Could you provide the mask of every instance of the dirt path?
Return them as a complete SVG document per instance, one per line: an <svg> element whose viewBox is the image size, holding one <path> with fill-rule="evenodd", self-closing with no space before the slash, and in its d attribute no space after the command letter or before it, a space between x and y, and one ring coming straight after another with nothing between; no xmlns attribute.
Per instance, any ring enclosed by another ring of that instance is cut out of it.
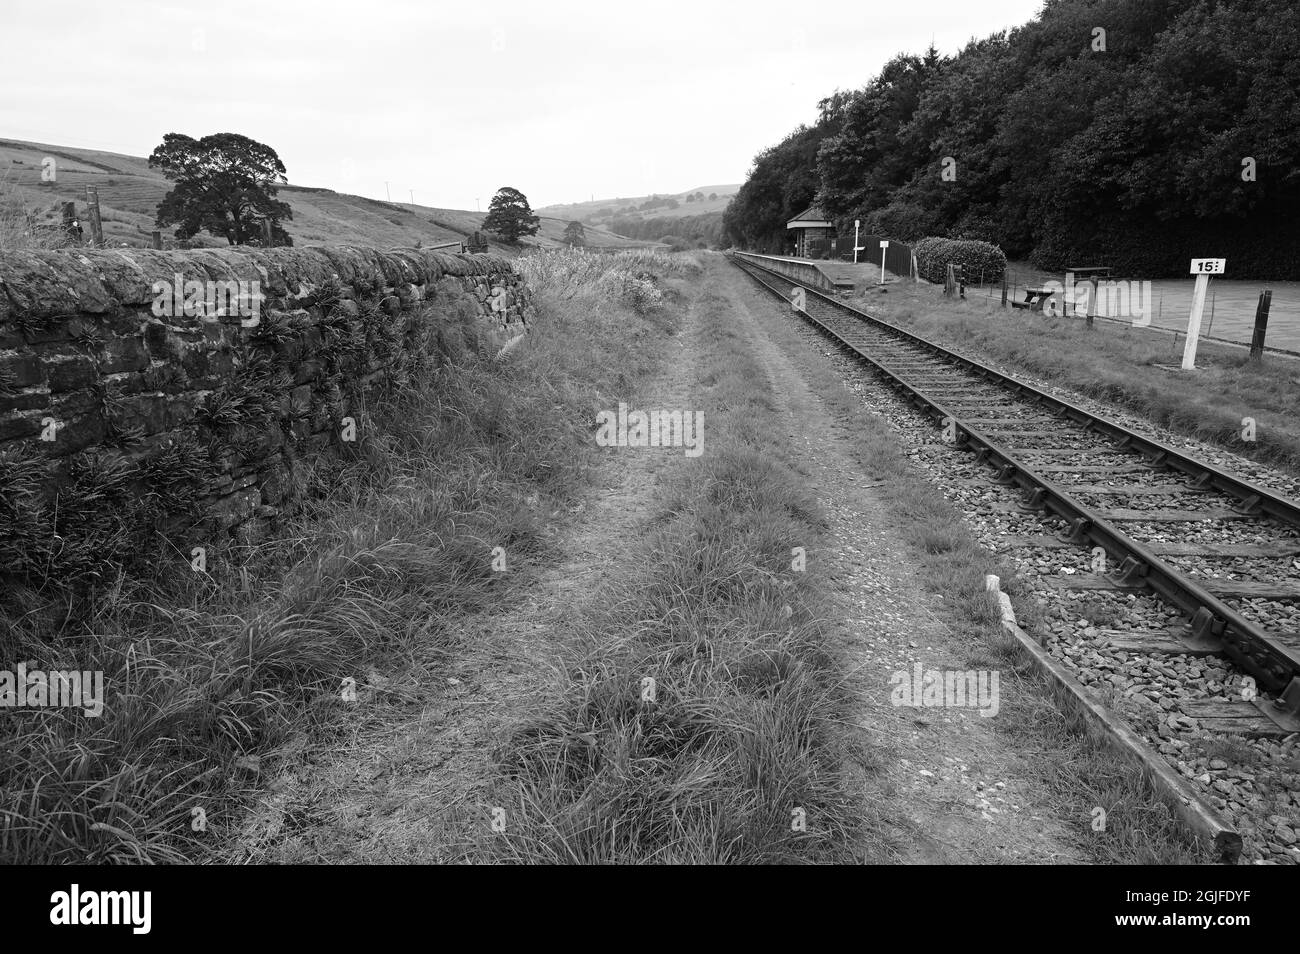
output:
<svg viewBox="0 0 1300 954"><path fill-rule="evenodd" d="M862 702L858 727L875 751L878 771L862 778L883 834L893 846L884 859L868 847L868 858L911 863L1072 862L1083 858L1074 830L1054 815L1051 793L1030 779L1019 757L998 734L992 722L973 708L916 708L892 705L890 677L897 672L912 673L917 662L926 670L965 670L978 651L969 638L951 631L927 608L931 598L914 582L917 574L904 544L910 528L889 511L853 460L853 421L837 420L805 379L811 364L827 360L796 329L794 317L733 267L721 278L736 321L741 322L773 385L797 458L826 510L829 523L825 550L809 560L809 571L827 572L835 582L831 616L855 665L849 683Z"/></svg>
<svg viewBox="0 0 1300 954"><path fill-rule="evenodd" d="M383 705L358 707L351 738L319 745L296 743L257 811L245 823L229 859L282 862L443 862L461 859L488 818L493 752L508 732L562 690L560 663L569 650L553 636L607 578L634 575L626 543L645 534L656 484L666 469L683 465L680 450L605 454L595 491L558 531L565 564L514 571L530 574L523 599L508 608L465 620L461 646L448 658L405 659L400 677L374 677L386 691ZM852 422L836 420L805 379L808 367L825 360L792 326L791 319L727 262L713 260L710 279L730 303L728 319L742 325L769 377L799 465L807 472L830 522L825 548L810 554L809 571L830 574L835 596L828 612L854 666L845 678L862 703L854 728L868 745L876 768L860 773L873 838L858 853L864 861L918 863L1039 862L1078 860L1082 856L1066 826L1052 814L1047 793L1026 780L1017 755L973 709L894 707L889 676L921 662L926 669L965 669L973 647L930 613L903 544L908 528L890 514L854 463ZM692 311L659 380L642 389L640 405L688 408L700 351L698 316Z"/></svg>
<svg viewBox="0 0 1300 954"><path fill-rule="evenodd" d="M628 542L644 536L651 520L647 506L662 471L683 464L681 449L665 448L629 453L605 452L593 490L559 530L558 551L570 555L563 564L543 567L512 566L507 555L509 571L529 574L523 597L508 608L465 619L461 643L450 656L408 660L399 685L380 677L388 694L408 692L413 702L366 709L363 689L352 735L344 745L332 739L327 748L298 742L285 753L287 764L241 832L232 860L269 862L440 863L471 858L474 837L490 824L489 798L495 751L511 730L564 690L560 666L569 649L557 641L565 614L581 613L583 602L609 578L630 574ZM669 349L661 377L643 387L637 406L688 407L694 350L690 317Z"/></svg>

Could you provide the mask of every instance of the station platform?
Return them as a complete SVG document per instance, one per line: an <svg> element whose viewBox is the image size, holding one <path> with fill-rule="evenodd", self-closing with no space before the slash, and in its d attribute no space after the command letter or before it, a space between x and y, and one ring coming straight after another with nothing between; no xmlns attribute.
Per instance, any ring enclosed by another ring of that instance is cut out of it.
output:
<svg viewBox="0 0 1300 954"><path fill-rule="evenodd" d="M767 258L776 259L814 268L824 276L830 286L838 290L850 291L879 282L879 266L864 262L854 263L835 260L824 260L800 258L789 256L763 256ZM889 275L887 281L894 280Z"/></svg>

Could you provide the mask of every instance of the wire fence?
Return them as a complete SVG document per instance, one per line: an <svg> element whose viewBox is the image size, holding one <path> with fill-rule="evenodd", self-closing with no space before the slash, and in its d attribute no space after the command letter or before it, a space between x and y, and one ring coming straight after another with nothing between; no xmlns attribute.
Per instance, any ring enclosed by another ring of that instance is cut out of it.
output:
<svg viewBox="0 0 1300 954"><path fill-rule="evenodd" d="M1210 280L1200 332L1202 338L1242 344L1251 343L1261 291L1271 291L1265 342L1270 349L1300 353L1300 282L1235 280L1217 276ZM1185 279L1123 280L1110 283L1112 291L1100 283L1097 292L1059 305L1065 316L1084 318L1090 306L1095 318L1176 333L1186 333L1192 305L1194 281L1190 275ZM1007 302L1026 303L1032 289L1043 289L1052 283L1064 290L1067 275L1045 271L1022 262L1012 262L1006 269ZM1002 279L985 280L984 274L967 275L968 294L1001 300ZM1112 293L1116 286L1121 286L1124 295ZM1079 286L1089 286L1089 282L1079 279Z"/></svg>

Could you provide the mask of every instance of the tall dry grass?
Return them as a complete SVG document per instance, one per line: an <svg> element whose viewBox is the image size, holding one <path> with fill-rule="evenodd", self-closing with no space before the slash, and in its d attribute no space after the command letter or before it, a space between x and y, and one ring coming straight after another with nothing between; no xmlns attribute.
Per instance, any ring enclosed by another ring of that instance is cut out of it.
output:
<svg viewBox="0 0 1300 954"><path fill-rule="evenodd" d="M7 169L0 177L0 250L19 250L23 251L64 248L71 244L57 216L59 204L34 200L29 193L15 185Z"/></svg>

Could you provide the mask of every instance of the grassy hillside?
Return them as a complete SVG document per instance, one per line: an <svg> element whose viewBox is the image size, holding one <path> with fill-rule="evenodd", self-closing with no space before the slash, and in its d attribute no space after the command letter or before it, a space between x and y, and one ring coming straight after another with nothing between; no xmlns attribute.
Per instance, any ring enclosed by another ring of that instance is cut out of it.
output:
<svg viewBox="0 0 1300 954"><path fill-rule="evenodd" d="M110 246L149 246L155 209L172 185L140 157L44 144L0 139L0 198L9 206L8 213L30 213L38 223L55 224L61 220L61 203L75 199L84 225L86 185L98 188L106 244ZM483 213L379 201L320 188L281 186L279 198L291 205L294 219L284 225L296 244L349 244L384 248L458 241L481 226ZM526 246L560 245L568 217L542 215L540 233L522 243ZM588 245L634 247L644 244L589 225L586 230ZM57 180L53 183L40 182L42 159L49 155L57 161ZM193 239L195 245L225 246L225 241L204 234ZM164 246L175 245L170 229L164 229Z"/></svg>
<svg viewBox="0 0 1300 954"><path fill-rule="evenodd" d="M586 222L602 222L621 212L639 211L647 217L670 218L693 216L724 210L731 198L740 188L739 184L698 186L681 193L599 200L547 206L536 211L540 214L571 220L580 220ZM638 207L653 199L675 199L679 205L675 208L660 207L649 210L642 210ZM686 196L702 192L705 197L702 201L686 202ZM717 195L713 200L709 195Z"/></svg>

